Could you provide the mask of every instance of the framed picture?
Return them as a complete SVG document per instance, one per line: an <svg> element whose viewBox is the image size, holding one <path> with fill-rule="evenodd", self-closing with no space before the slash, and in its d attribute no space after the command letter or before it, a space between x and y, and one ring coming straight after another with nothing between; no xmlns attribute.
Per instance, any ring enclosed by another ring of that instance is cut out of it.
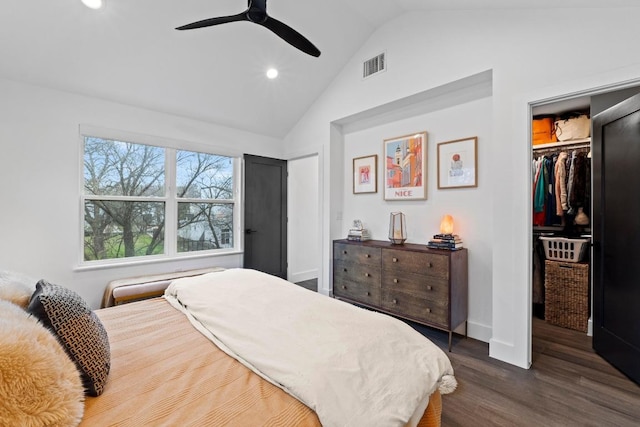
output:
<svg viewBox="0 0 640 427"><path fill-rule="evenodd" d="M467 187L477 187L477 137L472 137L439 143L437 146L437 163L438 189L458 188Z"/></svg>
<svg viewBox="0 0 640 427"><path fill-rule="evenodd" d="M377 155L371 155L369 156L361 157L353 159L353 194L366 193L377 193Z"/></svg>
<svg viewBox="0 0 640 427"><path fill-rule="evenodd" d="M427 198L426 184L427 170L427 131L389 139L384 139L384 146L385 159L384 164L384 177L385 183L384 200L423 200Z"/></svg>

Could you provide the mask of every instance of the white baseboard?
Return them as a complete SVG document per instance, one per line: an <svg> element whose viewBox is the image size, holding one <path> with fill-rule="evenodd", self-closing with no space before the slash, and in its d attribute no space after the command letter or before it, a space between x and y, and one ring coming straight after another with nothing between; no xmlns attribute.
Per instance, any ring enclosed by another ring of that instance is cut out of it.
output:
<svg viewBox="0 0 640 427"><path fill-rule="evenodd" d="M491 339L492 333L492 328L489 326L469 321L468 320L467 325L467 333L468 337L484 342L489 343Z"/></svg>
<svg viewBox="0 0 640 427"><path fill-rule="evenodd" d="M318 272L316 268L312 270L305 271L299 272L290 272L288 275L288 281L295 283L318 278Z"/></svg>
<svg viewBox="0 0 640 427"><path fill-rule="evenodd" d="M514 354L516 349L514 345L510 343L508 343L492 338L489 342L489 356L507 363L520 367L524 369L529 369L531 365L530 361L528 362L518 359L517 360Z"/></svg>

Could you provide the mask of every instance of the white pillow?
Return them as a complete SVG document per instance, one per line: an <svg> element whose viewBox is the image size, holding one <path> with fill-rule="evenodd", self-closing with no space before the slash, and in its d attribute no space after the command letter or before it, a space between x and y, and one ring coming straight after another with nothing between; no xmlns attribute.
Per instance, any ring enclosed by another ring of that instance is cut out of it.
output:
<svg viewBox="0 0 640 427"><path fill-rule="evenodd" d="M32 295L35 290L35 285L36 281L24 275L9 271L0 270L0 300L7 300L23 308L26 308Z"/></svg>

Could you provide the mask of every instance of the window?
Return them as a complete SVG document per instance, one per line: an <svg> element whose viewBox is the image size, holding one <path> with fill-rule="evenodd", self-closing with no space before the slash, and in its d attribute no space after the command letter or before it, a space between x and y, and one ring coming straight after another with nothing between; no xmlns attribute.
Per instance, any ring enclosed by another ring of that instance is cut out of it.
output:
<svg viewBox="0 0 640 427"><path fill-rule="evenodd" d="M187 252L232 247L232 241L228 234L233 227L233 203L229 203L233 198L233 163L231 158L216 155L183 151L177 151L176 159L176 186L178 202L178 219L177 223L178 237L177 252Z"/></svg>
<svg viewBox="0 0 640 427"><path fill-rule="evenodd" d="M83 261L93 261L146 256L167 256L198 251L213 251L233 248L235 171L233 157L121 141L85 135L83 157L84 168L83 213L84 232L83 237Z"/></svg>

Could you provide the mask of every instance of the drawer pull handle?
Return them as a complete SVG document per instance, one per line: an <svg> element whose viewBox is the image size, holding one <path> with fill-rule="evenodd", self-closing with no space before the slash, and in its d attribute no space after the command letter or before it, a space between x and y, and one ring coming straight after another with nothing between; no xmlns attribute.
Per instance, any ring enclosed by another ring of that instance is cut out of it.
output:
<svg viewBox="0 0 640 427"><path fill-rule="evenodd" d="M364 277L368 277L372 276L368 273L363 274L366 276Z"/></svg>
<svg viewBox="0 0 640 427"><path fill-rule="evenodd" d="M345 254L346 256L347 252L346 249L345 251L344 249L343 254Z"/></svg>
<svg viewBox="0 0 640 427"><path fill-rule="evenodd" d="M370 296L370 292L367 291L366 294L366 296Z"/></svg>
<svg viewBox="0 0 640 427"><path fill-rule="evenodd" d="M393 279L394 284L395 283L398 283L400 281L397 279Z"/></svg>
<svg viewBox="0 0 640 427"><path fill-rule="evenodd" d="M395 263L399 262L398 261L398 259L394 257L393 256L392 261Z"/></svg>
<svg viewBox="0 0 640 427"><path fill-rule="evenodd" d="M433 289L431 285L427 285L427 290L431 291Z"/></svg>
<svg viewBox="0 0 640 427"><path fill-rule="evenodd" d="M345 268L342 270L345 272L347 272L347 269Z"/></svg>
<svg viewBox="0 0 640 427"><path fill-rule="evenodd" d="M429 308L427 308L426 311L427 313L431 313L431 309Z"/></svg>
<svg viewBox="0 0 640 427"><path fill-rule="evenodd" d="M343 285L340 287L344 290L346 290L346 286L344 285Z"/></svg>
<svg viewBox="0 0 640 427"><path fill-rule="evenodd" d="M432 268L432 263L430 262L427 263L427 268Z"/></svg>
<svg viewBox="0 0 640 427"><path fill-rule="evenodd" d="M365 258L369 258L372 256L369 254L364 255L367 257Z"/></svg>
<svg viewBox="0 0 640 427"><path fill-rule="evenodd" d="M397 304L397 300L395 299L393 299L392 302L393 304Z"/></svg>

